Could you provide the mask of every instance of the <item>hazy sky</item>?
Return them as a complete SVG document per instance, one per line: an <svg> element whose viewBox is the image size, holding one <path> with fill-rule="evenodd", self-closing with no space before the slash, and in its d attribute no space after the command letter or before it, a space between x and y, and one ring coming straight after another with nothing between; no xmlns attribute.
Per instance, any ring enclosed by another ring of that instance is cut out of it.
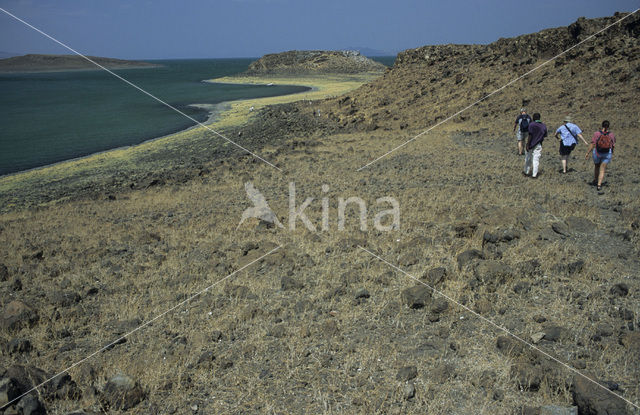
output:
<svg viewBox="0 0 640 415"><path fill-rule="evenodd" d="M0 6L84 54L122 58L258 57L264 54L294 49L340 49L356 46L394 52L428 44L455 43L489 43L499 38L534 32L544 28L568 25L580 16L595 17L611 15L616 11L632 11L640 6L640 0L567 0L509 1L487 0L462 1L458 0L433 1L387 0L181 0L0 0ZM69 53L53 42L0 11L0 52L25 53Z"/></svg>

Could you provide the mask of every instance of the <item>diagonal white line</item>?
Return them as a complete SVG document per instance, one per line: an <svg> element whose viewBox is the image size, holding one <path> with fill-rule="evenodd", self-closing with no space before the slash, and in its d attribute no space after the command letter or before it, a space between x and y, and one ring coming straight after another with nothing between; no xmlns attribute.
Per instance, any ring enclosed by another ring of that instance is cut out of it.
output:
<svg viewBox="0 0 640 415"><path fill-rule="evenodd" d="M26 395L40 388L54 379L86 361L101 352L116 344L132 334L138 331L183 305L191 301L202 294L208 291L215 286L225 281L244 269L257 262L281 248L282 244L265 254L245 265L223 278L215 282L184 300L158 315L142 324L108 344L92 353L84 358L78 361L27 391L5 404L0 410L7 408L13 403L19 400Z"/></svg>
<svg viewBox="0 0 640 415"><path fill-rule="evenodd" d="M390 154L412 142L423 135L460 114L464 112L497 93L523 78L534 72L563 55L606 30L615 25L639 11L640 9L637 9L600 30L560 53L532 69L520 76L516 78L473 103L469 105L443 120L423 131L407 141L401 144L370 162L357 169L356 171L360 171Z"/></svg>
<svg viewBox="0 0 640 415"><path fill-rule="evenodd" d="M640 409L640 406L626 399L620 395L610 390L596 381L556 358L501 326L448 296L442 292L434 288L398 267L372 252L358 245L359 248L398 271L430 289L434 292L442 296L448 300L474 315L490 325L504 332L518 341L537 351L543 355L603 389L619 398L638 409Z"/></svg>
<svg viewBox="0 0 640 415"><path fill-rule="evenodd" d="M167 107L180 114L235 146L274 168L282 172L280 168L239 144L230 139L206 125L202 123L166 102L136 85L86 56L75 50L69 46L30 24L1 7L0 10L9 16L22 23L60 45L98 67L124 82L143 93Z"/></svg>

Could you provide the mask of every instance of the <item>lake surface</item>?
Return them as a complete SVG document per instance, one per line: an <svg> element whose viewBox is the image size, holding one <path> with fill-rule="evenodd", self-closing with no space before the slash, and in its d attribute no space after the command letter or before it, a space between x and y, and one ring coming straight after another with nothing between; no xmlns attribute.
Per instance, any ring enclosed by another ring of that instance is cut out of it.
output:
<svg viewBox="0 0 640 415"><path fill-rule="evenodd" d="M196 124L103 70L42 73L0 74L0 175L24 170L123 146L132 145L191 127ZM243 72L254 59L202 59L149 61L164 66L156 68L114 70L117 74L201 122L206 120L209 114L207 110L190 107L189 104L217 104L224 101L281 95L304 91L306 87L294 86L267 86L210 84L201 81ZM388 66L393 63L393 57L375 58Z"/></svg>

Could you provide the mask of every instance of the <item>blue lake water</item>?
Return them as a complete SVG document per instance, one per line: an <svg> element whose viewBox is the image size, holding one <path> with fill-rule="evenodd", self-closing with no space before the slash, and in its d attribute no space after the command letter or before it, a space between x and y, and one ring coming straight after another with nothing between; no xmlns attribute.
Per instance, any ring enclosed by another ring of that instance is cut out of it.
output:
<svg viewBox="0 0 640 415"><path fill-rule="evenodd" d="M104 71L83 71L11 74L0 74L0 175L24 170L127 145L131 145L188 128L195 123ZM242 59L202 59L150 61L164 66L154 68L115 70L119 75L199 121L207 120L208 111L191 107L188 104L215 104L225 101L288 94L302 91L307 88L296 86L269 86L229 85L204 83L203 80L244 72L253 59ZM393 58L377 58L389 66Z"/></svg>

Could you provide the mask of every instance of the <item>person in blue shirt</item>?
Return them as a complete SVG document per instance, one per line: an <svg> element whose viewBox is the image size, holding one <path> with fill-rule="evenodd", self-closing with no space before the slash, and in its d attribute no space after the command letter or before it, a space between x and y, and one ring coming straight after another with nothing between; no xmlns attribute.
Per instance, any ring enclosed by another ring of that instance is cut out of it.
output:
<svg viewBox="0 0 640 415"><path fill-rule="evenodd" d="M561 159L562 166L561 173L567 173L567 162L569 156L576 146L578 136L587 146L589 145L582 135L582 130L575 124L570 121L572 121L570 116L566 116L564 119L564 124L556 130L555 136L560 142L559 152Z"/></svg>

